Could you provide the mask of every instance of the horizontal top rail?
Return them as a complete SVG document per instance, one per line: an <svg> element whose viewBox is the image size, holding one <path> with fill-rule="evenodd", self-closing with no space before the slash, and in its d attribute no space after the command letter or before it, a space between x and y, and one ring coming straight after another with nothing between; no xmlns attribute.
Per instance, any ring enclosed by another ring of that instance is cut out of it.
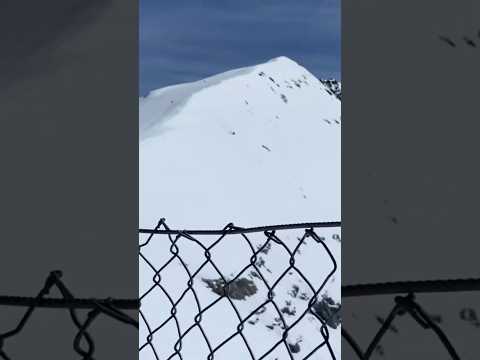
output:
<svg viewBox="0 0 480 360"><path fill-rule="evenodd" d="M456 279L438 280L416 281L406 281L366 284L350 285L342 286L342 297L352 297L378 295L382 295L412 293L429 293L452 292L457 292L480 291L480 278L472 278L468 279Z"/></svg>
<svg viewBox="0 0 480 360"><path fill-rule="evenodd" d="M9 306L33 307L44 308L92 309L96 308L99 305L110 305L118 309L129 310L134 310L138 309L140 305L140 301L137 299L84 299L46 298L23 297L15 296L0 296L0 305Z"/></svg>
<svg viewBox="0 0 480 360"><path fill-rule="evenodd" d="M212 235L235 234L241 234L268 231L292 229L320 228L341 227L341 221L333 221L331 222L317 222L307 223L287 224L257 227L245 228L237 227L232 225L220 230L187 230L157 229L139 229L139 234L157 234L176 235L180 234L199 235Z"/></svg>

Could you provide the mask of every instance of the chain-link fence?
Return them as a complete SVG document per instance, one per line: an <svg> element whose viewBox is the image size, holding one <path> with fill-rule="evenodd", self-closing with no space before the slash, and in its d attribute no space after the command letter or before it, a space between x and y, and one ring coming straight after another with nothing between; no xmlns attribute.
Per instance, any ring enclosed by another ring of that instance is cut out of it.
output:
<svg viewBox="0 0 480 360"><path fill-rule="evenodd" d="M341 338L361 360L370 359L379 348L387 333L396 330L394 320L407 314L421 327L436 335L438 343L452 359L461 359L448 334L448 329L442 329L438 320L420 304L415 295L422 294L480 291L480 279L467 279L401 282L344 286L340 288L340 222L311 223L250 228L240 228L230 224L219 230L171 230L162 219L154 229L141 229L139 249L140 273L140 299L81 299L74 297L61 278L61 271L52 271L36 297L0 296L0 305L7 307L24 307L25 311L14 328L0 334L0 359L11 359L8 349L9 339L20 335L36 311L41 308L62 309L68 312L76 332L73 342L73 350L85 360L94 359L95 340L88 331L97 318L103 316L139 329L141 359L253 359L339 359ZM356 341L356 336L341 325L340 289L342 297L349 298L382 295L395 295L391 311L380 321L381 325L364 348ZM128 315L126 311L139 309L140 322ZM55 287L62 296L57 298L47 297ZM86 317L79 314L80 310L86 310Z"/></svg>
<svg viewBox="0 0 480 360"><path fill-rule="evenodd" d="M240 228L230 224L219 230L171 230L162 219L154 229L139 231L145 237L140 240L140 284L141 290L140 359L253 359L339 359L340 333L340 303L333 299L340 300L340 280L334 277L340 273L336 262L339 258L340 240L338 222L285 225L251 228Z"/></svg>
<svg viewBox="0 0 480 360"><path fill-rule="evenodd" d="M124 311L139 309L139 301L136 299L84 299L76 298L61 279L62 275L61 271L54 271L49 274L44 285L39 292L36 297L0 296L0 305L7 307L22 307L26 309L15 327L5 332L0 327L0 358L6 360L13 359L8 352L8 341L14 337L19 336L31 320L35 311L41 308L58 309L62 309L68 311L73 325L77 331L76 335L73 340L73 350L85 360L94 360L95 340L89 332L89 329L92 325L101 315L112 319L116 321L138 329L138 320L133 318ZM58 298L47 297L54 288L58 290L62 297ZM88 310L86 316L81 316L78 312L82 310Z"/></svg>
<svg viewBox="0 0 480 360"><path fill-rule="evenodd" d="M366 360L371 358L375 351L382 349L380 344L389 330L397 334L399 330L395 327L393 323L396 318L401 316L408 315L423 329L434 332L438 340L438 345L433 345L443 347L450 358L455 360L460 359L459 354L444 330L439 326L439 319L433 316L420 305L416 298L415 294L423 294L446 293L480 291L480 279L457 279L453 280L411 281L355 285L342 287L342 297L356 297L386 295L395 295L392 308L385 318L378 318L381 325L364 351L353 335L342 325L342 337L351 348L360 360Z"/></svg>

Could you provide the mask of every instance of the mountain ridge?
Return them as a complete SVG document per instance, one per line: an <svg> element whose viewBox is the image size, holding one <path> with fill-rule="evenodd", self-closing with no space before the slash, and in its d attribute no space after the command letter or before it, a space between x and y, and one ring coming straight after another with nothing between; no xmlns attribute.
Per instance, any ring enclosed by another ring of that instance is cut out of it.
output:
<svg viewBox="0 0 480 360"><path fill-rule="evenodd" d="M314 75L305 68L289 58L284 56L280 56L261 64L231 70L196 81L172 85L150 91L145 97L140 97L140 139L147 137L144 133L156 125L145 109L149 107L151 103L155 103L155 108L162 107L166 110L161 115L157 112L156 117L162 116L164 120L186 103L193 96L199 92L203 91L220 84L240 77L247 74L257 73L258 74L268 74L268 79L274 79L273 76L281 76L280 71L285 68L294 69L299 73L308 74L309 77L316 79ZM341 87L339 91L339 82L333 79L317 80L324 85L326 93L336 96L340 101ZM298 80L288 86L300 86Z"/></svg>

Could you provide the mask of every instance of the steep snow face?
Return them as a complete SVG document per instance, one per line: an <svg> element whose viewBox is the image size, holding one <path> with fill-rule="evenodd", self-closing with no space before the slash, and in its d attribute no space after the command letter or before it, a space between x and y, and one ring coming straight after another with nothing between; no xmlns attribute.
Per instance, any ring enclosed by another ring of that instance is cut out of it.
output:
<svg viewBox="0 0 480 360"><path fill-rule="evenodd" d="M239 226L247 226L312 221L340 220L340 137L341 131L340 102L329 89L304 68L289 59L282 57L261 65L233 71L193 83L170 87L153 92L140 101L140 162L139 166L140 186L140 227L152 227L160 216L166 216L171 227L190 228L215 228L231 222Z"/></svg>
<svg viewBox="0 0 480 360"><path fill-rule="evenodd" d="M341 132L340 101L330 88L292 60L281 57L264 64L232 71L193 83L174 86L154 91L140 101L140 204L140 227L153 228L162 216L171 228L190 229L219 229L231 222L238 226L247 227L288 223L340 220L340 138ZM229 236L211 251L212 259L229 281L241 273L240 280L232 285L232 299L243 319L266 301L268 289L253 269L240 273L251 261L252 251L241 236ZM156 355L148 345L139 353L142 360L158 358L165 359L172 355L179 329L182 333L191 327L199 310L193 295L189 291L177 308L177 323L172 319L152 337ZM163 288L175 302L187 287L188 277L183 264L176 260L168 262L172 255L168 238L154 237L141 253L158 268L168 263L160 275ZM259 358L282 337L282 325L277 311L271 304L258 310L244 324L243 332L255 357ZM305 310L313 294L307 283L293 269L276 285L274 299L287 324L293 324ZM264 359L303 359L321 343L320 323L309 313L288 334L289 353L282 344ZM213 349L237 331L239 320L226 298L202 314L202 326ZM319 287L332 269L332 263L323 248L310 238L295 256L296 265L315 288ZM336 357L340 359L340 330L337 313L340 301L340 270L328 282L314 310L328 320L331 344ZM288 252L277 244L272 243L259 254L256 264L266 281L272 286L289 266ZM192 284L203 309L218 299L222 285L217 271L210 265L200 269ZM158 286L142 299L142 311L153 330L170 316L171 303ZM194 328L182 341L182 359L206 359L209 350L199 328ZM192 274L206 259L202 248L183 237L177 244L179 254ZM215 353L215 359L243 360L252 358L241 337L237 336ZM324 238L340 268L340 229L318 229L316 233ZM140 295L145 294L151 287L155 272L144 259L140 259ZM292 252L304 230L284 230L276 232ZM326 346L315 352L309 359L332 359ZM257 250L265 242L265 235L261 234L248 234ZM148 334L146 323L140 321L140 345L144 344ZM218 237L196 237L207 247Z"/></svg>

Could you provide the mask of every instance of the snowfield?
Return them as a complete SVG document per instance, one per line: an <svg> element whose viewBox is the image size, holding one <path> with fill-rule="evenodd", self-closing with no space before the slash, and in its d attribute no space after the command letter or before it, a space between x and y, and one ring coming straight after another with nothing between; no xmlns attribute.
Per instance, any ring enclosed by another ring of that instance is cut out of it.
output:
<svg viewBox="0 0 480 360"><path fill-rule="evenodd" d="M319 80L304 68L288 58L281 57L259 65L231 71L196 82L159 89L140 99L139 222L141 228L153 228L163 216L169 227L175 229L220 229L229 223L244 227L307 222L341 221L341 121L340 84ZM154 350L148 344L140 350L140 359L205 359L214 348L214 359L244 360L260 358L282 338L282 320L278 314L280 310L287 326L298 321L288 334L287 345L281 344L263 359L305 359L323 340L319 322L314 315L304 313L315 289L328 279L319 297L323 311L329 308L338 310L341 296L340 255L340 228L314 230L325 241L337 262L338 270L332 276L333 263L322 246L309 237L299 245L305 230L282 230L275 233L286 244L287 249L272 241L267 244L264 233L248 234L249 242L240 235L229 235L211 249L211 257L217 268L206 262L205 251L198 243L182 237L177 243L179 258L172 259L171 244L167 236L157 234L142 250L140 261L140 283L141 309L152 330L163 324L151 340ZM340 359L340 326L333 319L328 327L330 343L336 358ZM221 275L228 280L237 278L235 293L230 293L232 299L220 298ZM332 359L326 345L312 354L309 359ZM268 296L264 280L274 288L274 302L262 307ZM146 343L148 328L140 318L140 347ZM209 247L219 236L196 236L203 246ZM295 266L305 277L292 268L281 278L290 265L290 254L295 248ZM162 289L153 283L155 272L165 264L160 273ZM198 326L194 326L196 316L211 303L216 304L203 312ZM171 317L172 303L180 298L175 317ZM191 291L184 292L188 287L189 274L195 274ZM238 334L239 318L246 319L242 333ZM175 343L184 332L180 348L175 355ZM259 251L256 262L250 263L254 251ZM141 235L139 243L145 243L146 237ZM232 339L223 344L225 340L236 333Z"/></svg>

